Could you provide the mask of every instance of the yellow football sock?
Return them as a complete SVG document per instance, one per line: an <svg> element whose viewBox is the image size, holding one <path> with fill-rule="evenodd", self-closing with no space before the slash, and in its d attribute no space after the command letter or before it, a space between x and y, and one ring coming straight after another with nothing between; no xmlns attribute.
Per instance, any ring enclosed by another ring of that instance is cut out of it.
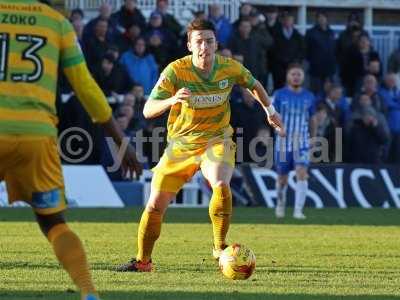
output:
<svg viewBox="0 0 400 300"><path fill-rule="evenodd" d="M68 273L75 284L80 290L82 294L82 300L85 295L90 294L97 295L90 273L84 249L79 237L73 232L69 228L66 224L58 224L51 228L47 235L48 239L52 245L56 256L61 264Z"/></svg>
<svg viewBox="0 0 400 300"><path fill-rule="evenodd" d="M216 186L212 187L213 193L210 201L209 208L209 215L213 225L214 247L217 249L221 249L225 245L225 241L227 233L229 228L231 215L232 215L232 197L230 187L226 185Z"/></svg>
<svg viewBox="0 0 400 300"><path fill-rule="evenodd" d="M149 212L150 211L145 210L142 215L139 226L138 233L138 253L136 257L137 261L146 262L150 261L153 248L156 241L160 235L161 228L162 218L163 217L161 213L157 211L153 211Z"/></svg>

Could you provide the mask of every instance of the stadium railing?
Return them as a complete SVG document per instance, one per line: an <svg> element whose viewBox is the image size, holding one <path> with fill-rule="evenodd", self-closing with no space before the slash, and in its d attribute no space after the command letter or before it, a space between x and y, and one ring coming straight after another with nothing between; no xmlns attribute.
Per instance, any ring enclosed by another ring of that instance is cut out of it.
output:
<svg viewBox="0 0 400 300"><path fill-rule="evenodd" d="M180 0L169 0L169 7L170 11L182 24L186 24L193 17L192 12L202 10L208 13L208 6L217 2L214 0L198 0L194 1ZM80 8L90 15L94 14L102 3L107 2L113 7L113 10L118 10L123 3L123 0L65 0L65 9L70 10L76 8ZM240 4L240 0L219 0L218 3L223 9L225 15L232 21L236 20L238 17ZM137 0L137 4L145 16L149 17L150 13L156 8L156 0Z"/></svg>

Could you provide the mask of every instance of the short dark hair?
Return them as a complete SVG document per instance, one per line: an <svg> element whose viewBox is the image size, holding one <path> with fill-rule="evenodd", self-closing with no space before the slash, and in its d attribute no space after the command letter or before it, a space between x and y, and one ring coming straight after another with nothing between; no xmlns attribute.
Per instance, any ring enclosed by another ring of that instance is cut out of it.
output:
<svg viewBox="0 0 400 300"><path fill-rule="evenodd" d="M191 34L193 31L198 30L211 30L216 36L216 32L215 27L213 23L207 20L202 20L196 19L194 20L188 24L187 29L187 34L188 40L190 40Z"/></svg>
<svg viewBox="0 0 400 300"><path fill-rule="evenodd" d="M45 4L49 6L52 6L52 4L50 0L39 0L39 2Z"/></svg>
<svg viewBox="0 0 400 300"><path fill-rule="evenodd" d="M279 11L277 6L273 5L268 5L267 7L266 5L265 12L268 13L278 13Z"/></svg>
<svg viewBox="0 0 400 300"><path fill-rule="evenodd" d="M304 69L303 65L297 62L292 62L294 63L290 63L287 68L287 73L288 73L293 69L299 69L303 70L304 73Z"/></svg>
<svg viewBox="0 0 400 300"><path fill-rule="evenodd" d="M72 10L70 14L70 17L73 15L77 14L81 16L80 17L83 19L85 16L84 17L84 12L83 10L79 8L76 8Z"/></svg>
<svg viewBox="0 0 400 300"><path fill-rule="evenodd" d="M103 61L104 60L110 61L109 62L114 64L115 62L115 56L114 58L113 54L106 52L103 57Z"/></svg>
<svg viewBox="0 0 400 300"><path fill-rule="evenodd" d="M317 104L316 109L317 112L324 111L328 112L328 108L326 104L322 102L321 102Z"/></svg>
<svg viewBox="0 0 400 300"><path fill-rule="evenodd" d="M343 89L343 86L341 84L337 83L332 83L331 88L330 86L329 92L335 89Z"/></svg>
<svg viewBox="0 0 400 300"><path fill-rule="evenodd" d="M281 19L286 19L284 18L293 17L294 19L294 15L289 11L283 11L281 15Z"/></svg>
<svg viewBox="0 0 400 300"><path fill-rule="evenodd" d="M240 24L243 22L247 22L251 23L251 19L250 16L244 16L240 18L239 23Z"/></svg>
<svg viewBox="0 0 400 300"><path fill-rule="evenodd" d="M317 11L316 14L316 18L317 18L322 15L323 16L327 17L327 11L323 9L321 9Z"/></svg>

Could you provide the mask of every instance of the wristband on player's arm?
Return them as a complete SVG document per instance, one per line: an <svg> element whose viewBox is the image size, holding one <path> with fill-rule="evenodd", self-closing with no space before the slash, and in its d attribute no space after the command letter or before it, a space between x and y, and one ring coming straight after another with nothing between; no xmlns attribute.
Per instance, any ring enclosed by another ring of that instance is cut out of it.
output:
<svg viewBox="0 0 400 300"><path fill-rule="evenodd" d="M268 117L270 117L276 113L276 111L273 105L271 103L270 105L264 108Z"/></svg>

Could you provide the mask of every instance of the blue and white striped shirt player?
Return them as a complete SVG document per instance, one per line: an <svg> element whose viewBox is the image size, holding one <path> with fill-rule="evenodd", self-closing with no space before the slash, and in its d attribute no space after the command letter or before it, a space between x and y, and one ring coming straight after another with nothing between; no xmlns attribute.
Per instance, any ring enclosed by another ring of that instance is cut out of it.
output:
<svg viewBox="0 0 400 300"><path fill-rule="evenodd" d="M275 144L275 163L279 174L280 173L287 173L299 164L307 166L309 162L309 156L310 120L315 111L315 98L313 94L306 89L302 88L300 92L296 92L286 87L285 87L276 91L274 97L274 107L280 114L286 130L286 137L277 136Z"/></svg>

